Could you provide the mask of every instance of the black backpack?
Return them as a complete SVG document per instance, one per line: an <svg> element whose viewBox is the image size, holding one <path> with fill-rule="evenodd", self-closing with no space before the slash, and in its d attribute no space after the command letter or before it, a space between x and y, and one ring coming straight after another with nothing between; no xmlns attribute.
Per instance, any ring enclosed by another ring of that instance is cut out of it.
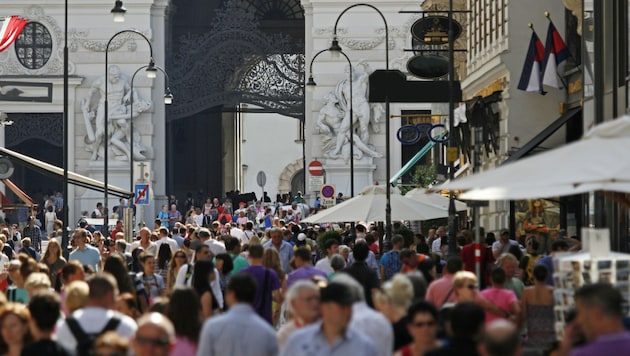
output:
<svg viewBox="0 0 630 356"><path fill-rule="evenodd" d="M97 333L86 333L75 318L71 317L66 317L66 322L77 343L76 356L93 356L93 346L96 339L101 335L108 331L115 331L121 321L118 317L115 316L110 319L102 330Z"/></svg>

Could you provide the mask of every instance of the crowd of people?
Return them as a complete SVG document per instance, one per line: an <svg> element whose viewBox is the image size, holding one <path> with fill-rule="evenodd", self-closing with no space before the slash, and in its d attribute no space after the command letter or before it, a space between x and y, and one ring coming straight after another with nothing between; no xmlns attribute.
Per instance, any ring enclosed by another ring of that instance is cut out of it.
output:
<svg viewBox="0 0 630 356"><path fill-rule="evenodd" d="M14 241L18 229L9 224L0 230L0 259L5 268L0 275L0 333L0 354L5 355L259 355L499 355L611 355L630 346L630 334L624 327L623 295L612 286L601 282L575 290L575 313L567 320L562 339L556 337L553 286L553 253L579 249L579 240L559 235L547 255L541 253L538 238L533 235L514 241L507 230L501 231L497 240L491 232L477 250L470 230L457 232L457 254L449 253L445 227L428 230L427 236L417 233L412 241L397 222L392 238L383 240L375 225L304 225L297 219L284 220L290 211L279 208L272 212L263 204L243 205L236 209L223 205L212 208L232 218L208 217L200 206L202 218L188 221L181 215L172 222L168 205L157 215L153 229L143 226L133 233L133 241L125 241L123 224L119 222L111 232L97 230L82 223L73 232L67 261L57 235L35 240L23 229L19 246ZM480 265L480 277L475 273L477 260Z"/></svg>

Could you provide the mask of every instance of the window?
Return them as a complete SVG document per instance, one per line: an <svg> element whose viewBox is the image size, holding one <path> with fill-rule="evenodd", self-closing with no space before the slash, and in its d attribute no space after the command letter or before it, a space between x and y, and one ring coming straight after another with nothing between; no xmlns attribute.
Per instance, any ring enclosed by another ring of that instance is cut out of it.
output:
<svg viewBox="0 0 630 356"><path fill-rule="evenodd" d="M51 56L52 52L52 36L45 26L37 22L29 22L24 28L22 32L16 40L14 44L17 56L20 63L25 67L29 69L37 69L41 68L47 63Z"/></svg>

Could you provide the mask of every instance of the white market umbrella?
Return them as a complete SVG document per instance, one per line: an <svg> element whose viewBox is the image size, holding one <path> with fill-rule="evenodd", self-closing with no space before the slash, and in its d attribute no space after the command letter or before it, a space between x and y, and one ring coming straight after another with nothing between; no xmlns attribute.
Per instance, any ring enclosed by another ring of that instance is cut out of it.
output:
<svg viewBox="0 0 630 356"><path fill-rule="evenodd" d="M300 221L306 223L310 223L358 221L385 221L386 191L386 186L366 186L359 195L332 207L321 211ZM440 218L447 216L443 210L431 205L422 203L403 196L396 189L392 187L390 199L392 220L398 221L403 220L419 221Z"/></svg>
<svg viewBox="0 0 630 356"><path fill-rule="evenodd" d="M448 212L449 204L450 199L439 194L440 193L428 192L423 188L414 188L405 194L405 197L430 205L434 206L447 212ZM455 205L456 211L463 211L467 209L467 204L458 200L455 200Z"/></svg>
<svg viewBox="0 0 630 356"><path fill-rule="evenodd" d="M578 194L601 190L606 191L630 193L630 161L627 156L630 145L630 116L625 116L596 126L589 131L578 141L490 170L448 182L434 189L457 190L464 191L457 196L462 199L479 200L510 200L540 198Z"/></svg>

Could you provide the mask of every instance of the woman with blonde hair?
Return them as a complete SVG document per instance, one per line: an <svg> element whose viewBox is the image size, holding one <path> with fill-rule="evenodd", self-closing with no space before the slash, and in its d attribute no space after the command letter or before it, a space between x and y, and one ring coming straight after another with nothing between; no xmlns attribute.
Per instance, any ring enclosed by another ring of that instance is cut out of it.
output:
<svg viewBox="0 0 630 356"><path fill-rule="evenodd" d="M88 304L89 300L89 287L86 281L80 280L75 280L66 285L64 289L65 297L65 307L68 315L72 314L75 311L84 307Z"/></svg>
<svg viewBox="0 0 630 356"><path fill-rule="evenodd" d="M7 303L0 311L0 355L19 356L25 344L33 342L33 337L29 329L29 323L31 319L29 310L23 305L16 303Z"/></svg>
<svg viewBox="0 0 630 356"><path fill-rule="evenodd" d="M408 309L414 296L414 291L412 283L405 275L399 273L395 275L379 289L374 292L373 298L376 309L380 311L391 323L394 331L394 347L393 351L397 350L413 341L407 328L407 322L406 317Z"/></svg>
<svg viewBox="0 0 630 356"><path fill-rule="evenodd" d="M269 248L264 250L262 260L263 265L267 268L271 269L276 272L280 281L281 289L281 294L283 294L286 289L286 273L283 271L282 266L278 252L273 248ZM273 325L277 325L277 323L281 320L281 316L283 308L283 303L278 303L274 300L272 303L272 317Z"/></svg>
<svg viewBox="0 0 630 356"><path fill-rule="evenodd" d="M57 274L66 263L67 261L63 258L61 253L62 251L59 241L55 239L51 239L48 243L46 251L43 256L42 261L48 266L51 284L52 286L56 285Z"/></svg>

